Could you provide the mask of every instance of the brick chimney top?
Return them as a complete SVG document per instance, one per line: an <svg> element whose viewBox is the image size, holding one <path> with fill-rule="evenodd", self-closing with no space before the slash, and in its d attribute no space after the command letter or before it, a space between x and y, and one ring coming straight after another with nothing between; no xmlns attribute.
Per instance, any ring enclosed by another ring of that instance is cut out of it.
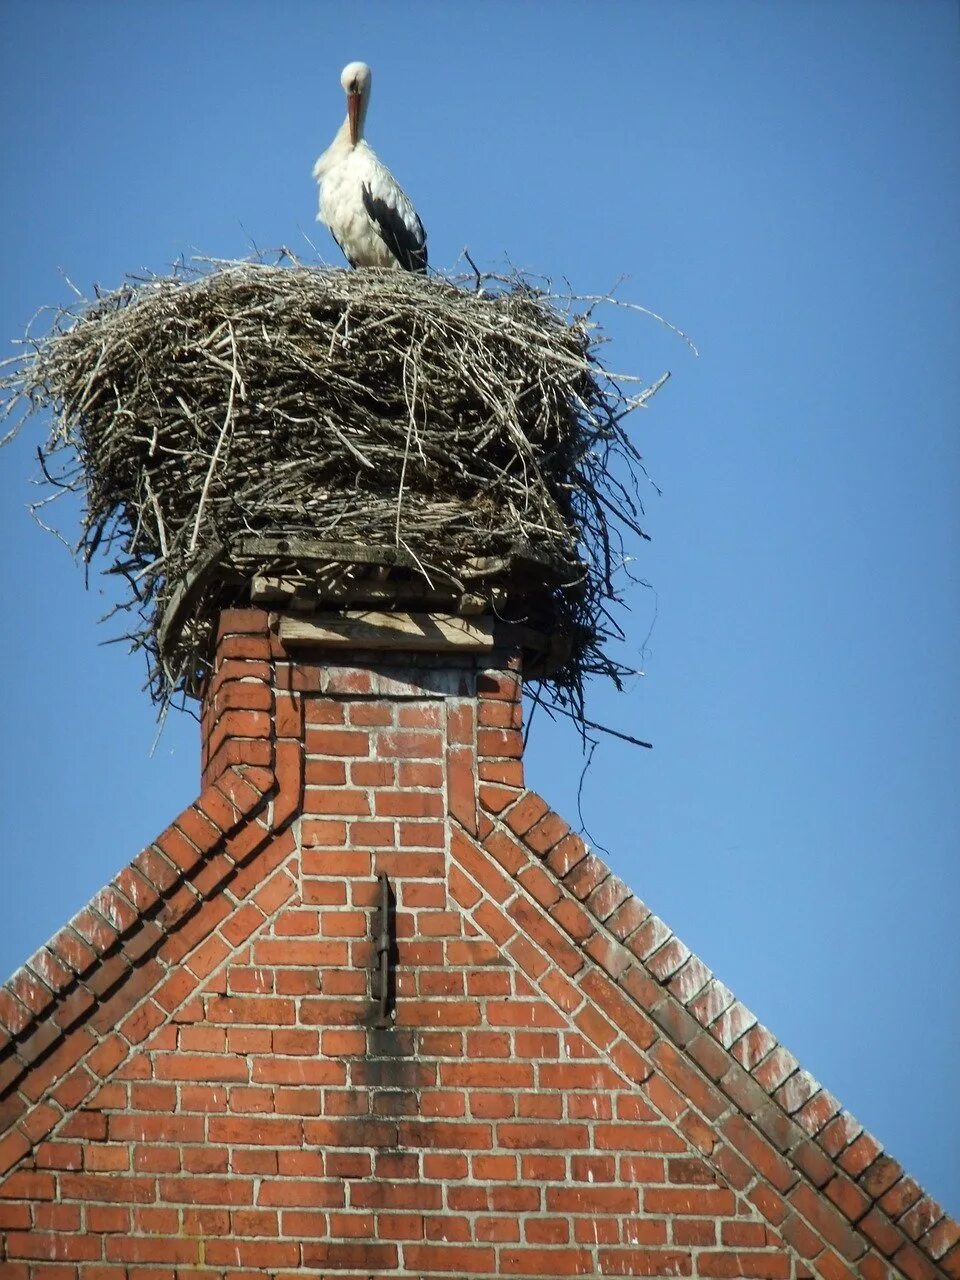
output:
<svg viewBox="0 0 960 1280"><path fill-rule="evenodd" d="M353 830L369 844L377 818L403 818L402 807L416 808L416 801L378 795L380 787L393 792L428 788L442 794L420 803L431 813L408 816L433 820L421 826L406 822L389 832L379 823L380 848L388 848L387 834L409 848L418 831L437 848L445 843L440 828L448 813L475 835L478 784L523 788L520 656L494 645L492 627L466 622L455 640L441 633L411 636L382 627L371 648L372 623L365 626L358 641L331 617L323 625L299 617L251 609L226 611L221 617L215 665L202 700L202 765L204 786L216 783L226 769L269 768L277 744L301 736L306 755L304 813L339 816L346 837Z"/></svg>

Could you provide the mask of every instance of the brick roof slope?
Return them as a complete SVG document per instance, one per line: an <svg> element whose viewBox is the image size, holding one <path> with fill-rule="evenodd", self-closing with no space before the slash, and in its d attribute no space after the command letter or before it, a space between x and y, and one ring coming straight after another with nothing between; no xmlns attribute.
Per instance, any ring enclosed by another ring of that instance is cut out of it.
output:
<svg viewBox="0 0 960 1280"><path fill-rule="evenodd" d="M889 1274L881 1257L910 1277L960 1276L960 1225L911 1178L879 1142L814 1078L757 1018L535 793L482 784L480 788L482 845L500 866L537 898L563 933L585 951L666 1035L649 1050L649 1057L682 1098L717 1125L726 1143L779 1190L758 1207L789 1241L799 1218L869 1277ZM733 1185L726 1149L711 1153ZM859 1256L851 1240L851 1226L862 1240Z"/></svg>
<svg viewBox="0 0 960 1280"><path fill-rule="evenodd" d="M538 796L522 787L516 676L488 680L474 742L478 805L463 786L464 746L447 755L459 771L448 787L449 861L446 890L474 934L488 938L685 1139L816 1276L960 1278L960 1229L826 1090ZM0 1175L12 1171L0 1196L29 1195L31 1173L21 1168L47 1135L67 1129L79 1108L96 1106L106 1087L239 948L293 898L295 886L289 867L303 795L305 730L301 697L277 676L275 648L262 651L243 634L264 629L263 619L251 612L231 618L234 649L219 669L219 708L206 729L206 787L199 798L0 989Z"/></svg>

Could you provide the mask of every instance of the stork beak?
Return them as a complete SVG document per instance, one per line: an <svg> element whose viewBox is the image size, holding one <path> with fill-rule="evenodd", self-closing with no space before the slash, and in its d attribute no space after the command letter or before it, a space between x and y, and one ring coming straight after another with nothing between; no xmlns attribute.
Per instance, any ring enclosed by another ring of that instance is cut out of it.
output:
<svg viewBox="0 0 960 1280"><path fill-rule="evenodd" d="M359 137L360 113L360 93L349 92L347 96L347 103L350 139L351 145L356 147Z"/></svg>

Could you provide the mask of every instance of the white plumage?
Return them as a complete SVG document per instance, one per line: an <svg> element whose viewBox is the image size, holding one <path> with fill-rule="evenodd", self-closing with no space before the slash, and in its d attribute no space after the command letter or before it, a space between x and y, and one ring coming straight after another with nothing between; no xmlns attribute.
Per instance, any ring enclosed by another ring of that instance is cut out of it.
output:
<svg viewBox="0 0 960 1280"><path fill-rule="evenodd" d="M426 232L412 204L395 179L363 138L363 127L370 96L372 72L362 61L347 64L340 77L347 99L347 117L328 148L316 162L312 173L320 185L318 220L326 224L351 265L425 271L427 266Z"/></svg>

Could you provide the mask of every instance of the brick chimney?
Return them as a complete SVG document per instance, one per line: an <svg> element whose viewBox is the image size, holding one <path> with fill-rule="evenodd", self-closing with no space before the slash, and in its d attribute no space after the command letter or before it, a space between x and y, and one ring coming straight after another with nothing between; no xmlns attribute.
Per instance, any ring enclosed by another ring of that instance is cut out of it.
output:
<svg viewBox="0 0 960 1280"><path fill-rule="evenodd" d="M202 715L201 795L0 989L0 1258L4 1280L257 1280L268 1277L629 1276L919 1278L960 1276L960 1228L546 804L523 787L519 662L484 619L394 618L376 626L246 608L223 613Z"/></svg>
<svg viewBox="0 0 960 1280"><path fill-rule="evenodd" d="M277 768L277 758L296 760L295 743L306 758L302 812L311 821L331 820L348 847L374 850L445 849L449 817L476 835L478 785L485 784L523 788L520 659L516 652L493 646L493 629L469 625L455 648L409 650L405 636L380 635L376 651L346 642L341 635L333 648L306 623L252 609L226 611L221 618L214 668L202 702L202 780L205 787L219 781L229 767L241 772Z"/></svg>

